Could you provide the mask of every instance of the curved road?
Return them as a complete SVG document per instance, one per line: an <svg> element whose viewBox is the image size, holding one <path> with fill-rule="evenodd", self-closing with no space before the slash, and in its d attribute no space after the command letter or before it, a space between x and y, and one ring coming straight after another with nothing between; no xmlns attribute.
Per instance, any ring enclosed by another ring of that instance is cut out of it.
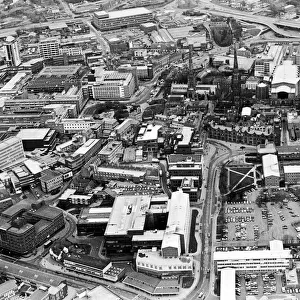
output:
<svg viewBox="0 0 300 300"><path fill-rule="evenodd" d="M212 270L211 266L213 245L212 241L214 233L212 229L213 222L213 217L216 211L217 199L215 194L218 189L218 182L216 179L218 170L218 166L228 159L228 157L232 155L231 149L215 141L209 141L209 143L216 147L216 151L213 155L211 159L210 163L208 167L207 186L206 196L203 205L203 212L201 220L201 226L202 230L200 233L201 244L202 244L201 250L201 254L194 258L200 261L200 277L196 287L190 294L188 299L193 300L199 299L197 298L201 290L206 296L210 293L211 287L213 283L214 278L208 277L205 275L209 275L208 269ZM220 153L221 149L226 152ZM214 272L210 272L211 274Z"/></svg>

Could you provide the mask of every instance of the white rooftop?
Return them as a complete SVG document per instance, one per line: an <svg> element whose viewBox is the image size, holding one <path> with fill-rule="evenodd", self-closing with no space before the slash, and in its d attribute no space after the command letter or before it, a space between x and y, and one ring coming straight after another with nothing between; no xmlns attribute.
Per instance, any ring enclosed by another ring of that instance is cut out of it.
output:
<svg viewBox="0 0 300 300"><path fill-rule="evenodd" d="M105 231L105 236L117 235L127 235L127 232L131 230L138 231L143 231L145 222L146 212L150 205L151 196L147 195L130 195L128 196L119 196L115 199L111 215Z"/></svg>
<svg viewBox="0 0 300 300"><path fill-rule="evenodd" d="M31 159L28 159L24 161L24 164L31 173L35 175L41 173L42 170L41 165L40 163Z"/></svg>
<svg viewBox="0 0 300 300"><path fill-rule="evenodd" d="M244 116L251 116L251 107L244 107L243 106L241 115Z"/></svg>
<svg viewBox="0 0 300 300"><path fill-rule="evenodd" d="M300 165L289 165L287 166L283 166L284 171L285 175L287 173L300 173Z"/></svg>
<svg viewBox="0 0 300 300"><path fill-rule="evenodd" d="M24 78L28 76L27 73L23 72L19 72L11 78L0 90L0 92L13 91L15 88L23 79Z"/></svg>
<svg viewBox="0 0 300 300"><path fill-rule="evenodd" d="M190 127L183 127L182 130L183 139L180 141L178 143L179 146L184 146L189 145L189 144L191 141L192 136L194 129Z"/></svg>
<svg viewBox="0 0 300 300"><path fill-rule="evenodd" d="M36 128L32 129L30 128L28 129L21 129L17 136L19 138L22 140L40 140L44 139L50 130L50 128Z"/></svg>
<svg viewBox="0 0 300 300"><path fill-rule="evenodd" d="M214 252L214 261L228 261L235 260L233 261L241 260L245 260L250 259L248 260L257 259L291 259L292 255L290 250L254 250L252 251L220 251Z"/></svg>
<svg viewBox="0 0 300 300"><path fill-rule="evenodd" d="M296 84L299 80L300 79L298 73L298 66L292 64L294 63L290 60L286 60L288 61L283 61L283 65L278 65L275 69L272 82L272 86L276 84L281 84L285 83L290 84Z"/></svg>
<svg viewBox="0 0 300 300"><path fill-rule="evenodd" d="M235 269L229 268L225 268L221 270L221 280L220 285L221 283L220 292L220 300L234 300L236 299L235 290L235 273L236 273Z"/></svg>
<svg viewBox="0 0 300 300"><path fill-rule="evenodd" d="M161 255L160 251L153 251L149 249L139 249L136 258L136 264L141 263L139 264L143 263L146 267L148 265L151 270L151 266L154 269L158 266L162 268L161 271L170 271L169 267L171 266L175 269L180 269L178 268L183 269L183 266L185 266L185 269L189 269L189 270L193 268L193 257L191 256L184 256L165 258Z"/></svg>
<svg viewBox="0 0 300 300"><path fill-rule="evenodd" d="M97 139L89 139L87 142L74 152L73 156L80 155L85 155L91 148L95 146L95 144L99 142L101 140Z"/></svg>
<svg viewBox="0 0 300 300"><path fill-rule="evenodd" d="M125 175L125 174L129 176L140 177L144 176L146 172L146 170L142 171L138 170L125 169L113 168L101 167L101 166L97 168L98 173L99 172L104 172L114 174L118 174Z"/></svg>
<svg viewBox="0 0 300 300"><path fill-rule="evenodd" d="M172 193L171 199L168 203L169 209L169 214L167 224L167 228L166 232L172 232L182 234L184 233L187 220L186 219L187 212L190 208L189 201L189 195L181 191L177 191Z"/></svg>
<svg viewBox="0 0 300 300"><path fill-rule="evenodd" d="M141 141L156 140L158 137L158 133L159 129L163 126L159 125L147 124L147 127L141 127L139 132L138 134L137 141Z"/></svg>
<svg viewBox="0 0 300 300"><path fill-rule="evenodd" d="M122 10L114 11L107 12L103 11L96 12L96 16L98 14L101 16L108 14L108 15L110 19L119 18L124 18L136 15L141 15L151 13L151 11L143 7L137 7L139 8L134 8Z"/></svg>
<svg viewBox="0 0 300 300"><path fill-rule="evenodd" d="M262 156L263 169L264 177L274 176L279 177L280 177L279 167L277 155L272 154L268 154Z"/></svg>

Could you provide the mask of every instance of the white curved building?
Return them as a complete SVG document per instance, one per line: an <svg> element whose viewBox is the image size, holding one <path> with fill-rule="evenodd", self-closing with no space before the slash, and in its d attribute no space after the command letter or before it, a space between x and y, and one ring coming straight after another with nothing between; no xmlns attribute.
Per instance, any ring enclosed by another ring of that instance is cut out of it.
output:
<svg viewBox="0 0 300 300"><path fill-rule="evenodd" d="M299 66L293 64L292 60L288 60L283 62L283 64L276 67L273 78L271 86L271 97L278 99L289 99L297 97L299 95L300 87Z"/></svg>

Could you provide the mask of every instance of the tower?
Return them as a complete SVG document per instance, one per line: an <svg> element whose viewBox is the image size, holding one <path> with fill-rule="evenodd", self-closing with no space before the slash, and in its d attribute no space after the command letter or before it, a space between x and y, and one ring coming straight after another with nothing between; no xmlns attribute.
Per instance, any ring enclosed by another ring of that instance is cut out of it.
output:
<svg viewBox="0 0 300 300"><path fill-rule="evenodd" d="M55 38L49 38L42 40L39 44L39 46L40 56L46 59L51 58L57 56L59 56L59 43L57 39Z"/></svg>
<svg viewBox="0 0 300 300"><path fill-rule="evenodd" d="M11 66L19 66L21 63L19 47L18 42L14 37L10 36L8 36L4 44L4 49L7 63Z"/></svg>
<svg viewBox="0 0 300 300"><path fill-rule="evenodd" d="M193 69L192 57L193 49L193 45L191 44L189 44L189 63L188 78L188 82L187 97L191 99L195 99L195 79Z"/></svg>
<svg viewBox="0 0 300 300"><path fill-rule="evenodd" d="M232 96L232 101L234 106L239 110L241 107L241 80L238 66L237 53L236 49L236 45L234 42L234 62L232 78L231 86Z"/></svg>

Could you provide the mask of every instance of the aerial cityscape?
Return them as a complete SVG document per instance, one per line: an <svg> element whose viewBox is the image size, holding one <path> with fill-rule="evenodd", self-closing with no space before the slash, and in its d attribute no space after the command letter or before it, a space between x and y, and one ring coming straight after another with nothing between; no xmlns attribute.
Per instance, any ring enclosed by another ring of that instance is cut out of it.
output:
<svg viewBox="0 0 300 300"><path fill-rule="evenodd" d="M0 300L9 300L292 300L300 299L300 1L294 0L0 0Z"/></svg>

